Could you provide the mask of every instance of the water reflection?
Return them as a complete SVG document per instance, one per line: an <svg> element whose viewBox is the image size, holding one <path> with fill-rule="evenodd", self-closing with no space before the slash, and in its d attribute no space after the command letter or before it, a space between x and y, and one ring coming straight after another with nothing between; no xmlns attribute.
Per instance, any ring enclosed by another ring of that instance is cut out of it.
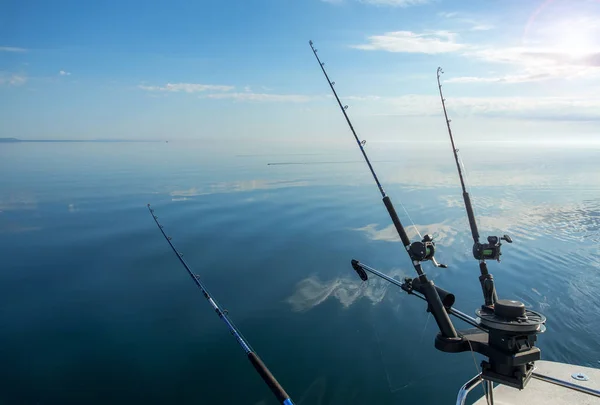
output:
<svg viewBox="0 0 600 405"><path fill-rule="evenodd" d="M213 183L198 187L192 187L188 189L171 191L170 195L175 198L183 198L221 193L229 193L282 188L291 187L304 187L309 185L309 181L299 180L271 180L258 179L254 180L245 180L226 182ZM181 201L180 199L174 200L172 201Z"/></svg>
<svg viewBox="0 0 600 405"><path fill-rule="evenodd" d="M291 306L293 311L298 312L306 311L317 306L325 301L330 297L335 297L346 309L360 298L365 297L375 304L380 303L391 284L381 279L373 277L366 282L359 283L354 279L343 277L336 278L329 281L322 281L316 276L311 276L299 282L296 286L295 292L286 300ZM395 269L386 273L391 277L401 280L407 274L401 270Z"/></svg>
<svg viewBox="0 0 600 405"><path fill-rule="evenodd" d="M422 235L429 234L433 236L437 244L444 246L449 246L453 244L455 237L458 233L456 227L451 226L446 222L422 225L417 224L414 226L407 226L406 231L410 239L415 239L419 236L418 232ZM369 224L364 227L353 229L356 231L364 232L369 239L390 242L399 242L400 239L394 225L393 224L381 229L377 229L378 224Z"/></svg>

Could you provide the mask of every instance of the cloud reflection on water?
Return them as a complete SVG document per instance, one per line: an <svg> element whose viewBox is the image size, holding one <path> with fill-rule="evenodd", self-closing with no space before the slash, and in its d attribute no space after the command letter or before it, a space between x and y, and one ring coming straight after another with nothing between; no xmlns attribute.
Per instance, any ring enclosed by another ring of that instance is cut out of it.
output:
<svg viewBox="0 0 600 405"><path fill-rule="evenodd" d="M244 180L228 182L222 182L209 184L198 187L192 187L188 189L171 191L170 194L173 198L173 201L182 201L189 197L222 193L229 193L250 191L257 190L264 190L291 187L304 187L309 185L309 181L299 180L272 180L256 179L254 180Z"/></svg>
<svg viewBox="0 0 600 405"><path fill-rule="evenodd" d="M295 292L286 300L292 307L293 311L300 312L306 311L317 306L325 301L330 297L335 297L346 309L361 297L367 297L373 304L377 304L383 299L388 288L392 285L388 282L375 277L369 279L369 281L360 283L356 279L352 279L344 277L339 277L329 281L322 281L316 276L311 276L301 281L297 284ZM387 273L390 277L394 277L400 279L406 275L399 268Z"/></svg>
<svg viewBox="0 0 600 405"><path fill-rule="evenodd" d="M416 227L422 235L429 234L433 236L436 243L447 247L453 243L458 232L455 227L449 225L445 222L432 224L422 225L416 224ZM399 242L400 239L394 225L393 224L381 229L377 229L378 224L369 224L364 227L352 229L366 233L367 237L372 240L378 240L390 242ZM412 225L405 228L410 239L416 239L418 236L417 232Z"/></svg>
<svg viewBox="0 0 600 405"><path fill-rule="evenodd" d="M476 210L488 211L493 210L497 212L495 216L487 215L477 215L478 225L483 229L491 229L511 232L516 236L523 239L534 240L545 235L550 235L554 238L565 241L585 242L583 241L600 242L600 199L575 202L532 204L527 205L518 197L497 199L489 197L487 198L477 198L475 205ZM442 195L441 199L446 202L447 207L465 207L461 199ZM462 219L451 222L450 226L465 230L460 233L469 232L464 224L466 220Z"/></svg>

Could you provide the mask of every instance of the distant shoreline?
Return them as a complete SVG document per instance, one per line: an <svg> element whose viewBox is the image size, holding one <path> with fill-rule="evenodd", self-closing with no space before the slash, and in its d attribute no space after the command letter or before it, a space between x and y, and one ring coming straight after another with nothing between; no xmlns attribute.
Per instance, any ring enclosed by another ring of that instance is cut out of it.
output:
<svg viewBox="0 0 600 405"><path fill-rule="evenodd" d="M119 140L115 139L101 140L102 139L96 140L26 140L15 138L0 138L0 143L33 143L31 142L39 143L114 143L135 142L139 143L156 142L163 142L165 141L153 140Z"/></svg>

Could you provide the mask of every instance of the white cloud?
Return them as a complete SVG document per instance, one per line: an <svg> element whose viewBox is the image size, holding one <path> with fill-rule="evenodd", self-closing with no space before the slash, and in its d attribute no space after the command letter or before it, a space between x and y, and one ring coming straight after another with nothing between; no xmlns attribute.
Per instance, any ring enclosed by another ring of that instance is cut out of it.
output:
<svg viewBox="0 0 600 405"><path fill-rule="evenodd" d="M469 29L472 31L484 31L491 30L495 28L493 25L487 24L478 23L472 22L475 24Z"/></svg>
<svg viewBox="0 0 600 405"><path fill-rule="evenodd" d="M0 71L0 86L4 85L11 86L15 86L15 87L23 85L27 82L28 79L26 75L22 74L18 74Z"/></svg>
<svg viewBox="0 0 600 405"><path fill-rule="evenodd" d="M600 96L595 98L555 97L453 97L448 99L447 106L452 114L460 116L477 116L558 120L573 121L587 120L592 121L600 121ZM396 97L368 97L356 98L357 107L362 104L364 109L374 111L373 115L408 116L438 116L440 111L440 101L438 95L417 95L413 94Z"/></svg>
<svg viewBox="0 0 600 405"><path fill-rule="evenodd" d="M411 6L426 4L430 2L430 0L358 0L362 3L380 6L406 7Z"/></svg>
<svg viewBox="0 0 600 405"><path fill-rule="evenodd" d="M231 99L239 101L273 102L289 102L302 103L314 100L317 97L308 95L290 94L282 94L260 93L255 93L248 91L243 92L227 93L213 93L202 97L214 99Z"/></svg>
<svg viewBox="0 0 600 405"><path fill-rule="evenodd" d="M587 31L584 36L589 42L578 42L574 39L555 46L540 46L540 44L531 44L527 46L505 46L494 44L476 44L459 41L459 33L443 30L418 32L399 31L370 36L367 43L351 46L354 48L364 50L406 53L439 54L444 53L454 53L466 58L499 65L504 65L514 71L490 77L475 77L471 76L449 79L453 83L516 83L555 79L591 79L600 77L600 40L594 40L598 43L591 43L596 36ZM468 19L461 20L473 24L470 30L482 30L493 29L491 25L478 23ZM455 17L454 13L443 14ZM600 38L600 28L596 37ZM543 43L555 43L550 40Z"/></svg>
<svg viewBox="0 0 600 405"><path fill-rule="evenodd" d="M455 17L460 13L456 12L439 12L437 15L444 18L451 18Z"/></svg>
<svg viewBox="0 0 600 405"><path fill-rule="evenodd" d="M62 70L60 70L59 73L60 76L70 76L71 74L72 73Z"/></svg>
<svg viewBox="0 0 600 405"><path fill-rule="evenodd" d="M484 60L490 62L534 66L540 68L550 64L554 65L583 66L600 67L600 47L583 51L579 54L572 54L570 51L563 49L536 47L494 47L490 46L484 47L480 47L470 46L470 50L465 51L463 55Z"/></svg>
<svg viewBox="0 0 600 405"><path fill-rule="evenodd" d="M454 12L438 12L438 16L446 19L455 21L461 24L469 25L471 27L467 30L474 31L483 31L490 30L495 28L493 25L476 20L472 18L464 18L462 13Z"/></svg>
<svg viewBox="0 0 600 405"><path fill-rule="evenodd" d="M579 54L571 54L566 50L536 47L483 47L479 48L474 47L464 52L463 56L491 63L506 65L518 69L516 73L492 77L475 77L450 79L455 82L488 82L511 83L537 81L551 79L568 79L595 78L600 76L600 48Z"/></svg>
<svg viewBox="0 0 600 405"><path fill-rule="evenodd" d="M296 94L281 94L253 92L251 86L244 86L242 91L231 92L237 88L227 85L217 85L186 83L168 83L163 86L147 85L143 84L138 86L139 89L151 92L164 92L207 93L200 96L201 98L216 99L229 99L237 101L270 102L284 102L305 103L320 98L324 96L315 96Z"/></svg>
<svg viewBox="0 0 600 405"><path fill-rule="evenodd" d="M17 47L14 47L0 46L0 52L8 52L21 53L26 52L26 49Z"/></svg>
<svg viewBox="0 0 600 405"><path fill-rule="evenodd" d="M447 83L519 83L543 80L547 79L548 75L544 73L539 73L535 74L506 75L501 76L481 77L470 76L458 77L451 78L445 81Z"/></svg>
<svg viewBox="0 0 600 405"><path fill-rule="evenodd" d="M177 92L181 92L192 93L208 91L229 91L235 88L233 86L219 85L213 85L190 83L168 83L163 86L157 86L139 85L138 88L148 91L156 91Z"/></svg>
<svg viewBox="0 0 600 405"><path fill-rule="evenodd" d="M387 32L382 35L368 36L368 44L356 45L352 47L363 50L381 50L389 52L414 53L437 54L442 53L455 52L465 48L465 44L457 43L457 34L447 31L439 30L437 31L428 31L421 33L417 33L409 31L405 31Z"/></svg>
<svg viewBox="0 0 600 405"><path fill-rule="evenodd" d="M377 6L405 7L420 5L429 3L431 0L355 0L355 1L365 4ZM321 0L321 1L332 4L342 4L347 0Z"/></svg>

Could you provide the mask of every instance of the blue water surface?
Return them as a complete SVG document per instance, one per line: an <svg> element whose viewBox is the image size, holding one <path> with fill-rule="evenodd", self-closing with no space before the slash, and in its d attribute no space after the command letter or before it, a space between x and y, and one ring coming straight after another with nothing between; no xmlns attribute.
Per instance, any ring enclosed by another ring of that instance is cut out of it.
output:
<svg viewBox="0 0 600 405"><path fill-rule="evenodd" d="M414 270L399 243L375 185L355 145L320 150L318 142L303 149L226 147L175 141L165 143L24 143L0 145L0 404L271 404L275 401L225 327L186 274L149 215L145 204L151 203L169 236L297 404L452 404L459 387L476 373L476 361L469 353L447 354L434 350L435 325L422 302L375 278L363 284L349 266L352 257L396 277L413 276ZM462 150L482 235L509 233L515 242L504 247L503 261L489 264L501 298L517 299L548 316L547 332L538 339L543 359L600 367L600 250L600 166L597 149L510 145L475 145ZM430 232L436 237L439 261L449 264L448 270L425 266L430 277L457 296L456 307L470 314L482 303L477 264L470 254L472 244L453 159L448 145L372 144L366 146L381 180L411 234Z"/></svg>

